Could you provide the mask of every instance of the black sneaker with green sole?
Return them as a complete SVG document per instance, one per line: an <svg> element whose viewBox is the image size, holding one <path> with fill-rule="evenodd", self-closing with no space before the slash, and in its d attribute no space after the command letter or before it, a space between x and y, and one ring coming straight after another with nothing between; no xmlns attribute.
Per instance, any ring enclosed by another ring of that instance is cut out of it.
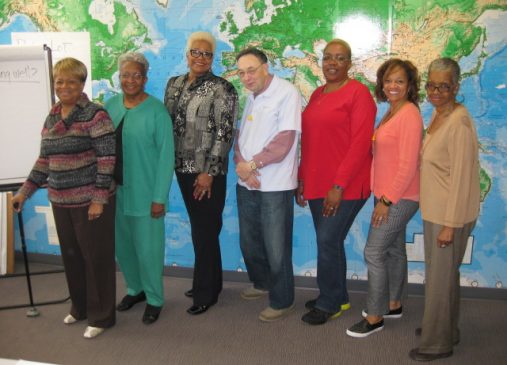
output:
<svg viewBox="0 0 507 365"><path fill-rule="evenodd" d="M305 322L311 325L320 325L325 323L330 319L334 319L340 316L342 312L341 310L337 312L333 313L328 313L330 312L323 311L317 308L313 308L308 312L304 315L303 315L301 319Z"/></svg>

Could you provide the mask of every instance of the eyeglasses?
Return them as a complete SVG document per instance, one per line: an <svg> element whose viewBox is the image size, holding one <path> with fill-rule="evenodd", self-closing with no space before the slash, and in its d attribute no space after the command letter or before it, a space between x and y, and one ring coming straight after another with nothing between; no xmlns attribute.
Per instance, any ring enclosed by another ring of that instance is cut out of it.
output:
<svg viewBox="0 0 507 365"><path fill-rule="evenodd" d="M343 55L338 54L334 55L330 54L325 54L323 57L323 61L326 62L330 62L328 61L334 60L340 64L342 64L350 60L349 59L349 58Z"/></svg>
<svg viewBox="0 0 507 365"><path fill-rule="evenodd" d="M445 93L449 92L452 86L453 85L445 84L447 83L440 84L438 85L431 82L429 82L425 85L425 89L430 92L434 92L437 90L441 93Z"/></svg>
<svg viewBox="0 0 507 365"><path fill-rule="evenodd" d="M208 60L212 58L213 56L213 52L201 51L197 49L190 49L189 52L192 57L197 58L201 57L202 56L203 58Z"/></svg>
<svg viewBox="0 0 507 365"><path fill-rule="evenodd" d="M254 68L254 67L249 68L246 70L239 70L238 69L237 74L240 78L244 78L247 74L249 76L253 76L257 71L260 67L264 65L264 63L261 63L261 64Z"/></svg>
<svg viewBox="0 0 507 365"><path fill-rule="evenodd" d="M141 73L137 72L138 73L124 73L120 74L120 79L125 80L134 79L135 81L139 81L143 79L144 77Z"/></svg>

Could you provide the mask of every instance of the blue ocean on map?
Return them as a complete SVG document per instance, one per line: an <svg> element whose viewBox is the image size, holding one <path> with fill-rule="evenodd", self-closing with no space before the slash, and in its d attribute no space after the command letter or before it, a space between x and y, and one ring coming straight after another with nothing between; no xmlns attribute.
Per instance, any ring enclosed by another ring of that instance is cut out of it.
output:
<svg viewBox="0 0 507 365"><path fill-rule="evenodd" d="M38 31L37 27L33 23L30 18L24 15L17 15L12 18L12 22L6 27L0 31L0 44L11 44L11 32L33 32Z"/></svg>
<svg viewBox="0 0 507 365"><path fill-rule="evenodd" d="M490 42L487 58L482 56L483 49L479 46L469 55L460 60L463 71L468 73L462 84L458 100L463 102L475 120L481 145L480 164L492 181L491 189L482 205L481 216L473 233L474 241L471 263L462 265L462 285L489 287L504 287L507 252L507 233L504 228L507 215L507 127L505 123L507 112L507 50L502 22L495 17L485 18L493 23L486 26L493 30L496 43ZM145 44L141 50L150 62L149 80L146 91L162 100L167 79L188 72L184 53L187 39L191 31L217 29L226 15L209 10L218 2L208 1L191 2L184 0L173 0L168 8L159 6L153 1L131 6L136 8L140 21L147 26L151 44ZM167 230L165 264L171 266L193 267L193 253L188 218L178 186L174 179L169 198L169 211L165 218ZM224 211L221 244L224 270L246 271L239 247L235 188L236 179L231 158L228 177L226 206ZM294 270L297 275L316 276L316 250L314 229L309 209L295 207L294 236ZM40 211L49 206L45 190L40 190L27 202L24 217L29 251L34 252L59 255L59 246L48 244L47 214ZM354 279L366 279L366 270L363 255L373 204L371 198L363 208L355 222L346 241L346 249L348 266L347 277ZM11 44L11 32L35 32L39 30L28 16L14 15L9 23L0 30L0 44ZM107 99L120 90L117 73L111 80L92 80L93 96ZM234 51L233 44L225 38L218 38L213 67L214 74L220 75L227 71L221 61L220 53ZM407 245L413 244L416 236L422 234L421 218L418 212L407 228ZM424 275L424 262L409 262L411 282L422 282ZM270 65L272 71L281 77L292 78L296 69L284 68L279 58ZM288 46L282 57L304 58L306 54L296 47ZM420 106L426 126L432 111L431 105L425 101ZM234 0L220 0L220 9L238 5ZM379 104L377 120L385 112L387 104Z"/></svg>

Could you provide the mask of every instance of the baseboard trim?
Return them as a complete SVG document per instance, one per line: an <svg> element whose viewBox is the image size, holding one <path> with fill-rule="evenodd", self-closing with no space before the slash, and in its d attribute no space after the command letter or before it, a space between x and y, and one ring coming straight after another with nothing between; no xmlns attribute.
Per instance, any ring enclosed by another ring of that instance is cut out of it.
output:
<svg viewBox="0 0 507 365"><path fill-rule="evenodd" d="M503 288L488 288L466 287L460 287L461 298L498 300L507 300L507 290ZM28 253L29 262L57 265L62 265L61 256L57 255L42 254L36 253ZM170 266L164 266L164 275L168 276L186 278L192 278L194 268ZM223 278L225 281L249 283L247 272L228 271L224 271ZM295 286L308 289L317 289L316 277L295 276ZM367 291L367 282L363 280L347 280L348 291L366 293ZM407 293L411 296L424 296L424 284L408 284ZM15 256L16 260L23 260L22 252L16 251Z"/></svg>

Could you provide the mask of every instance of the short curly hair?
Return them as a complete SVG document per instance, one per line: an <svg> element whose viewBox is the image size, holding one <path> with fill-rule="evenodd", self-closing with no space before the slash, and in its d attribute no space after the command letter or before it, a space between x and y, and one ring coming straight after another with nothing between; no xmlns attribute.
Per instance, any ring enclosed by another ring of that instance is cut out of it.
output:
<svg viewBox="0 0 507 365"><path fill-rule="evenodd" d="M420 78L418 70L414 64L410 61L396 58L391 58L382 64L377 71L377 79L374 93L377 100L381 102L384 102L388 100L386 95L383 90L383 85L385 80L391 73L400 68L404 70L408 80L408 91L407 100L417 105L418 105L420 98L419 94L420 86Z"/></svg>
<svg viewBox="0 0 507 365"><path fill-rule="evenodd" d="M458 63L454 60L445 56L444 58L434 59L430 64L428 70L428 76L433 71L442 71L451 73L451 78L454 85L458 84L460 80L460 67Z"/></svg>
<svg viewBox="0 0 507 365"><path fill-rule="evenodd" d="M126 53L121 55L118 59L118 69L122 69L121 68L124 63L130 62L134 62L137 63L141 66L142 72L141 72L144 77L146 77L149 69L149 63L148 61L142 53L138 52L128 52Z"/></svg>

